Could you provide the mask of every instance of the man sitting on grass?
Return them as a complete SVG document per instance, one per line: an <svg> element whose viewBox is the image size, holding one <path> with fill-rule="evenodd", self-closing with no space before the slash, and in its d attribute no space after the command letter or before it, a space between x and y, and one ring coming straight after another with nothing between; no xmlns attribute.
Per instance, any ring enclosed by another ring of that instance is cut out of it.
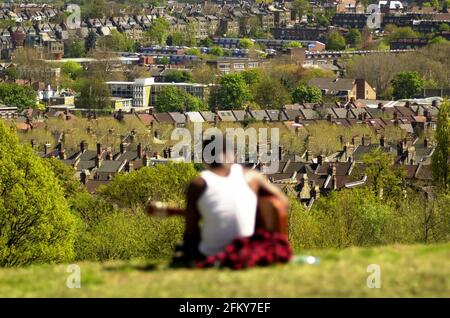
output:
<svg viewBox="0 0 450 318"><path fill-rule="evenodd" d="M287 207L288 201L285 195L277 188L268 182L263 175L253 170L249 170L238 164L234 164L234 153L224 140L221 147L216 146L215 151L219 152L214 159L200 175L191 181L186 194L187 206L185 211L186 223L183 246L176 251L172 264L179 264L200 267L219 266L237 269L280 262L287 262L291 256L291 250L285 234L287 230L277 231L270 231L263 224L268 222L262 219L265 211L271 213L269 205L266 210L264 201L260 199L262 195L271 195L280 206ZM204 143L203 149L215 139L211 138Z"/></svg>

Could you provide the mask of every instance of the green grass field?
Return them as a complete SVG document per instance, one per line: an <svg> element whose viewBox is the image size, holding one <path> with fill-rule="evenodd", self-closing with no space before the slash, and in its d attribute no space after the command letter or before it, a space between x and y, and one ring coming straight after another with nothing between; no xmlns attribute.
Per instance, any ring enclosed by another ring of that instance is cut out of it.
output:
<svg viewBox="0 0 450 318"><path fill-rule="evenodd" d="M321 263L317 265L290 264L271 267L237 271L212 269L204 270L170 269L161 264L152 269L147 262L140 260L125 262L91 263L80 263L81 273L81 289L70 289L66 287L67 265L40 265L23 268L0 269L0 297L431 297L450 297L450 244L434 245L392 246L372 248L351 248L343 250L331 250L309 251L304 253L320 257ZM368 276L367 267L370 263L381 265L381 288L377 289L368 288L366 282Z"/></svg>

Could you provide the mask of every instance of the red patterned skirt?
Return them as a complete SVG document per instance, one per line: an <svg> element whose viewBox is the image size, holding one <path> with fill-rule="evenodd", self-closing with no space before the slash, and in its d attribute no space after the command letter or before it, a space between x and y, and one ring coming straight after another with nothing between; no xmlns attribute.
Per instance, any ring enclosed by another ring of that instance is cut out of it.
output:
<svg viewBox="0 0 450 318"><path fill-rule="evenodd" d="M195 262L196 268L219 267L225 267L237 270L257 266L261 266L279 263L285 263L289 261L292 255L292 251L286 235L266 231L262 229L258 229L251 237L239 238L232 241L223 251L213 256L208 256L201 260Z"/></svg>

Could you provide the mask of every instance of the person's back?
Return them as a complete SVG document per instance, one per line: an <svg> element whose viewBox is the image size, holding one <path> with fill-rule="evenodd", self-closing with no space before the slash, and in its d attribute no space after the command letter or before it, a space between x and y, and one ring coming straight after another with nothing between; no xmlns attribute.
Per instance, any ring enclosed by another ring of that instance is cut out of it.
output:
<svg viewBox="0 0 450 318"><path fill-rule="evenodd" d="M216 254L222 251L226 245L230 243L233 239L241 237L247 237L253 235L255 227L257 199L256 193L250 187L245 177L243 167L237 164L230 166L229 175L223 176L207 170L201 173L201 177L206 184L206 188L197 201L197 207L202 218L203 222L201 229L201 238L199 246L200 252L207 256Z"/></svg>

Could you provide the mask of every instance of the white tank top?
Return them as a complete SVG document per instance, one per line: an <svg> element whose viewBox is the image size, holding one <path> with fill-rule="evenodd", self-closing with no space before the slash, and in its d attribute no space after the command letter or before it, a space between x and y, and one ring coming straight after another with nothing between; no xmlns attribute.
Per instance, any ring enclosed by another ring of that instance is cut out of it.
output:
<svg viewBox="0 0 450 318"><path fill-rule="evenodd" d="M232 164L229 175L225 177L216 174L210 171L202 171L201 176L207 184L206 189L197 202L197 206L202 217L203 222L201 230L201 240L199 246L200 252L207 256L214 255L222 251L234 238L250 236L254 233L256 215L257 197L253 190L250 188L245 178L243 167L237 164Z"/></svg>

